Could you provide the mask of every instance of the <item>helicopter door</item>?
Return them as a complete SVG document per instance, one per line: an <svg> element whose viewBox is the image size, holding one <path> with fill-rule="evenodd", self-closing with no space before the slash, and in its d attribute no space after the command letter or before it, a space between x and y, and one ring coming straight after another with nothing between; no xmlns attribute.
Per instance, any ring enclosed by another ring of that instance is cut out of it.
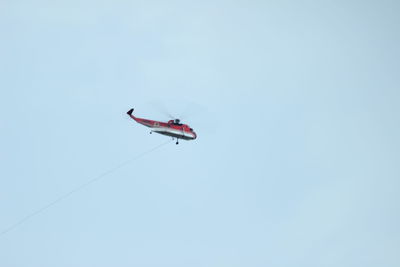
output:
<svg viewBox="0 0 400 267"><path fill-rule="evenodd" d="M182 134L182 138L184 138L185 137L184 126L181 127Z"/></svg>

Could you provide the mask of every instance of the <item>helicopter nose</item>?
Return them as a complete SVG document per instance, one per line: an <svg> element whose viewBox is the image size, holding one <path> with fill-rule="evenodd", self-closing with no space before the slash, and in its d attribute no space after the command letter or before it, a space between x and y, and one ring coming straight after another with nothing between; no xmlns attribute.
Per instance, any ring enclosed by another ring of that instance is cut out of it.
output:
<svg viewBox="0 0 400 267"><path fill-rule="evenodd" d="M197 138L197 134L193 131L192 131L194 138L193 136L193 140Z"/></svg>

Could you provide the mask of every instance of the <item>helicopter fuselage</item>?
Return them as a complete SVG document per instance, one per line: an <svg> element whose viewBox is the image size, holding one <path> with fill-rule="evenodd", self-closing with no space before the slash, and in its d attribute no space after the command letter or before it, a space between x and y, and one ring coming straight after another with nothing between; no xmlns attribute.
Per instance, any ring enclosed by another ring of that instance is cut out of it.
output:
<svg viewBox="0 0 400 267"><path fill-rule="evenodd" d="M197 138L196 132L186 124L182 124L177 121L171 120L167 122L164 122L135 117L136 116L132 115L133 109L130 109L127 113L132 119L141 124L147 127L151 128L151 132L153 132L172 137L179 139L188 140L193 140Z"/></svg>

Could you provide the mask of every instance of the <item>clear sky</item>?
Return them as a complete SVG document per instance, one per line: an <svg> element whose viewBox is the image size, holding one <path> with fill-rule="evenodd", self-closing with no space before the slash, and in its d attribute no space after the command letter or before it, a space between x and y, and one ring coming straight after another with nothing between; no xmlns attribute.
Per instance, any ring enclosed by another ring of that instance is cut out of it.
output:
<svg viewBox="0 0 400 267"><path fill-rule="evenodd" d="M127 160L166 141L168 137L149 133L148 129L127 118L125 112L133 106L137 116L162 120L169 119L159 111L164 109L184 119L198 134L198 139L190 142L182 141L177 147L173 142L125 166L41 213L0 237L0 266L26 267L185 266L365 266L400 266L400 248L400 5L398 1L131 1L91 0L33 1L1 0L0 9L0 231L74 188Z"/></svg>

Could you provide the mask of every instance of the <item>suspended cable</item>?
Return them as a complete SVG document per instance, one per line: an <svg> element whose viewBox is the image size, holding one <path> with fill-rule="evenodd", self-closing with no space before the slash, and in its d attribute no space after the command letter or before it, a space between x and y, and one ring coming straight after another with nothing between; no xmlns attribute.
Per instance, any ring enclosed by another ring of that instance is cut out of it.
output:
<svg viewBox="0 0 400 267"><path fill-rule="evenodd" d="M87 187L93 183L98 181L108 175L114 172L128 164L139 159L148 154L158 149L171 142L172 140L168 141L154 147L149 150L145 151L134 157L117 165L112 168L93 178L62 195L56 199L27 215L7 228L0 232L0 237L16 228L30 219L41 213L51 207L55 205L61 201L69 197L75 193Z"/></svg>

